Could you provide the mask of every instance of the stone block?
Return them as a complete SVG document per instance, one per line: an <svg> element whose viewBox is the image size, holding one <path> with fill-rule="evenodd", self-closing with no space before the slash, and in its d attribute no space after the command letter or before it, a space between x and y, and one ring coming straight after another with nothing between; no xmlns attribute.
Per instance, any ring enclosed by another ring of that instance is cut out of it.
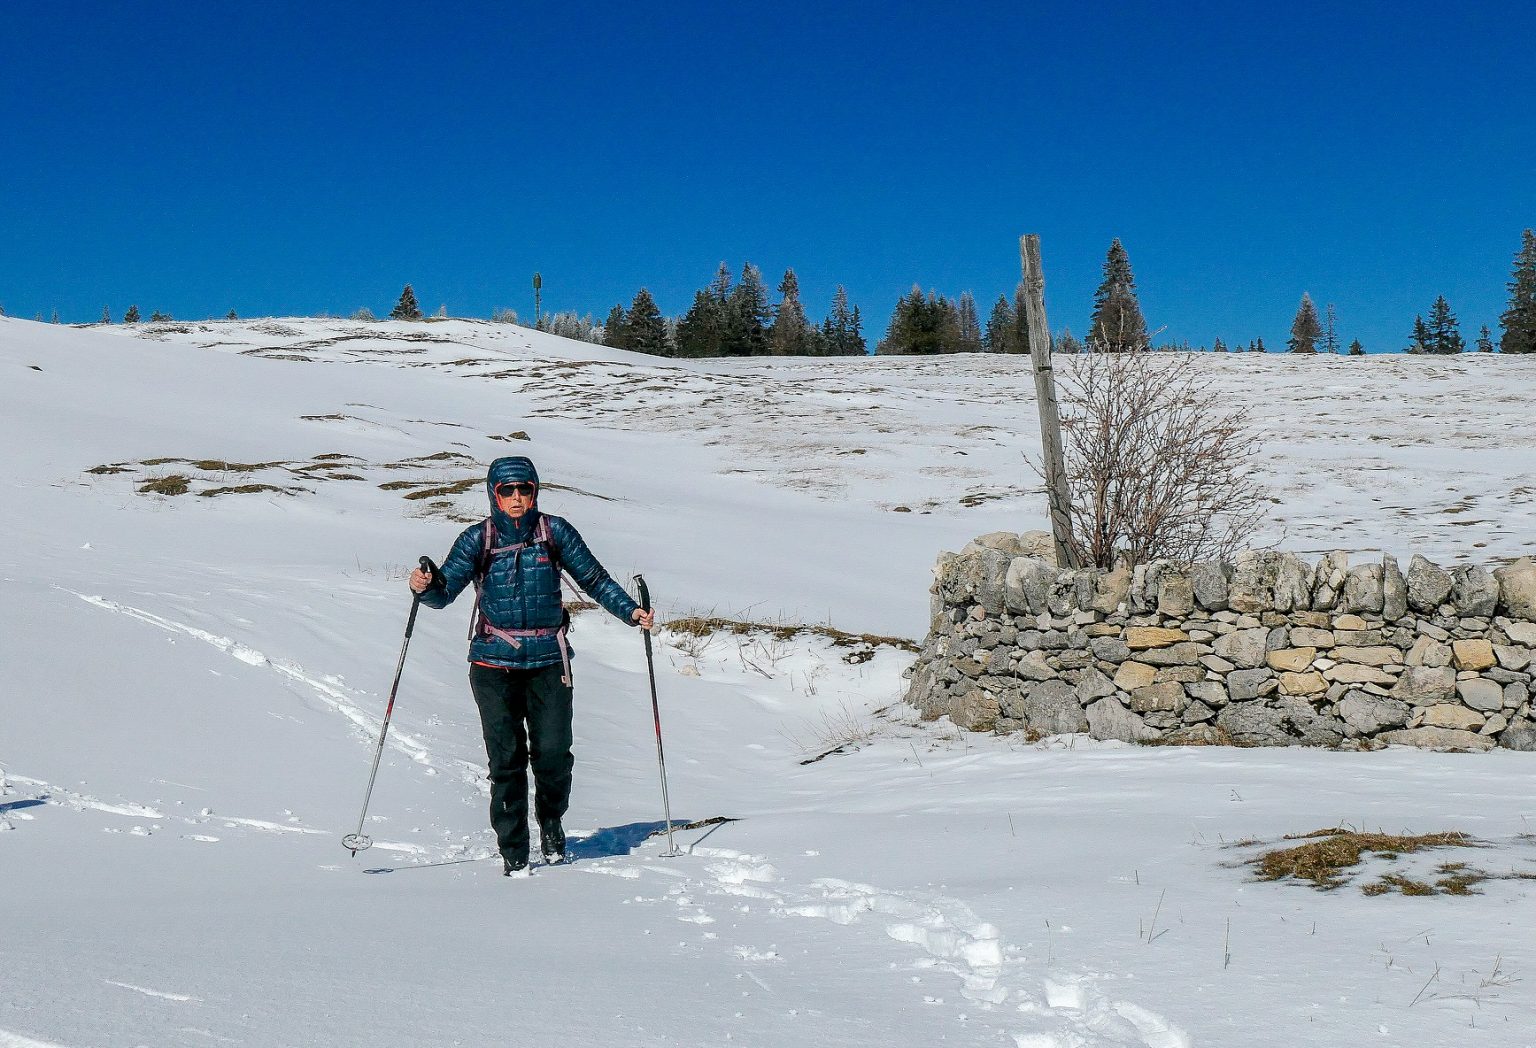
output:
<svg viewBox="0 0 1536 1048"><path fill-rule="evenodd" d="M1536 622L1522 621L1513 621L1503 627L1506 635L1515 644L1530 648L1536 648Z"/></svg>
<svg viewBox="0 0 1536 1048"><path fill-rule="evenodd" d="M1000 703L996 695L978 686L972 685L951 701L949 711L951 719L959 728L972 731L991 731L994 727L1000 712Z"/></svg>
<svg viewBox="0 0 1536 1048"><path fill-rule="evenodd" d="M1447 703L1431 706L1425 711L1422 723L1424 727L1434 727L1458 730L1475 731L1483 726L1486 719L1483 714L1460 705Z"/></svg>
<svg viewBox="0 0 1536 1048"><path fill-rule="evenodd" d="M1527 620L1536 620L1536 560L1523 558L1511 564L1494 569L1493 574L1499 586L1499 606L1506 615Z"/></svg>
<svg viewBox="0 0 1536 1048"><path fill-rule="evenodd" d="M1217 638L1213 645L1214 654L1226 659L1239 668L1250 669L1264 666L1267 652L1268 630L1261 628L1254 629L1240 629Z"/></svg>
<svg viewBox="0 0 1536 1048"><path fill-rule="evenodd" d="M1004 577L1003 594L1004 604L1008 610L1017 613L1042 614L1048 611L1050 589L1055 581L1056 569L1045 560L1031 557L1015 557L1009 563Z"/></svg>
<svg viewBox="0 0 1536 1048"><path fill-rule="evenodd" d="M1122 691L1129 692L1155 683L1157 670L1152 666L1133 661L1122 663L1113 680L1115 687Z"/></svg>
<svg viewBox="0 0 1536 1048"><path fill-rule="evenodd" d="M1188 698L1182 685L1176 682L1166 682L1138 688L1130 693L1130 707L1133 712L1141 713L1156 712L1180 713Z"/></svg>
<svg viewBox="0 0 1536 1048"><path fill-rule="evenodd" d="M1391 696L1415 706L1429 706L1450 700L1455 694L1456 674L1450 667L1428 667L1408 666L1391 690Z"/></svg>
<svg viewBox="0 0 1536 1048"><path fill-rule="evenodd" d="M1289 641L1292 647L1303 648L1309 647L1324 650L1333 648L1335 644L1335 636L1331 630L1300 626L1291 627Z"/></svg>
<svg viewBox="0 0 1536 1048"><path fill-rule="evenodd" d="M1516 672L1526 670L1532 661L1533 654L1528 648L1505 645L1493 645L1494 653L1499 666L1505 669Z"/></svg>
<svg viewBox="0 0 1536 1048"><path fill-rule="evenodd" d="M1458 615L1479 617L1492 616L1497 609L1500 593L1499 583L1493 574L1483 567L1472 565L1457 568L1452 572L1453 586L1450 599Z"/></svg>
<svg viewBox="0 0 1536 1048"><path fill-rule="evenodd" d="M1130 743L1146 742L1159 738L1161 733L1149 727L1141 717L1127 709L1113 698L1103 698L1087 708L1086 715L1090 734L1097 739L1112 739Z"/></svg>
<svg viewBox="0 0 1536 1048"><path fill-rule="evenodd" d="M1422 614L1433 614L1452 592L1452 576L1421 555L1415 554L1411 559L1406 575L1409 607Z"/></svg>
<svg viewBox="0 0 1536 1048"><path fill-rule="evenodd" d="M1237 667L1231 662L1217 655L1202 655L1199 661L1201 665L1213 672L1224 674L1231 672Z"/></svg>
<svg viewBox="0 0 1536 1048"><path fill-rule="evenodd" d="M1457 693L1463 703L1474 710L1486 713L1499 711L1504 706L1504 687L1495 682L1481 678L1468 679L1457 682Z"/></svg>
<svg viewBox="0 0 1536 1048"><path fill-rule="evenodd" d="M1322 674L1315 672L1283 672L1279 674L1280 688L1283 695L1317 695L1327 691L1328 685Z"/></svg>
<svg viewBox="0 0 1536 1048"><path fill-rule="evenodd" d="M1078 701L1071 686L1063 681L1046 681L1032 685L1022 703L1023 718L1031 729L1046 735L1052 735L1086 731L1088 724L1083 707Z"/></svg>
<svg viewBox="0 0 1536 1048"><path fill-rule="evenodd" d="M1158 669L1154 683L1162 683L1168 681L1174 681L1184 684L1194 683L1205 679L1205 669L1201 666L1194 665L1190 666L1171 666Z"/></svg>
<svg viewBox="0 0 1536 1048"><path fill-rule="evenodd" d="M1231 697L1235 701L1254 700L1279 688L1273 672L1267 669L1239 669L1228 674L1226 681Z"/></svg>
<svg viewBox="0 0 1536 1048"><path fill-rule="evenodd" d="M1310 667L1317 654L1316 649L1311 647L1302 647L1269 651L1266 660L1268 666L1274 670L1297 673L1305 671Z"/></svg>
<svg viewBox="0 0 1536 1048"><path fill-rule="evenodd" d="M1089 643L1089 648L1093 655L1103 661L1118 663L1127 660L1131 653L1130 648L1118 637L1103 636L1090 638Z"/></svg>
<svg viewBox="0 0 1536 1048"><path fill-rule="evenodd" d="M1190 572L1190 580L1195 600L1200 607L1208 611L1220 611L1226 609L1228 596L1228 580L1223 565L1215 562L1203 562L1192 565Z"/></svg>
<svg viewBox="0 0 1536 1048"><path fill-rule="evenodd" d="M1123 638L1128 647L1133 651L1167 647L1177 643L1188 641L1188 634L1182 630L1147 626L1134 626L1125 629Z"/></svg>
<svg viewBox="0 0 1536 1048"><path fill-rule="evenodd" d="M1078 680L1075 691L1078 701L1085 706L1097 699L1113 695L1116 689L1115 683L1094 667L1085 670Z"/></svg>
<svg viewBox="0 0 1536 1048"><path fill-rule="evenodd" d="M1166 568L1158 575L1157 608L1161 615L1174 618L1183 618L1194 610L1194 596L1192 582L1188 576L1171 568Z"/></svg>
<svg viewBox="0 0 1536 1048"><path fill-rule="evenodd" d="M1404 726L1411 712L1407 704L1391 699L1372 696L1359 691L1352 691L1339 703L1339 712L1352 736L1372 736L1383 730Z"/></svg>
<svg viewBox="0 0 1536 1048"><path fill-rule="evenodd" d="M1454 665L1459 669L1479 671L1493 667L1497 662L1492 644L1485 639L1467 639L1452 641Z"/></svg>
<svg viewBox="0 0 1536 1048"><path fill-rule="evenodd" d="M1403 745L1436 750L1485 751L1493 747L1493 739L1470 731L1431 727L1420 727L1383 732L1376 739L1388 744Z"/></svg>

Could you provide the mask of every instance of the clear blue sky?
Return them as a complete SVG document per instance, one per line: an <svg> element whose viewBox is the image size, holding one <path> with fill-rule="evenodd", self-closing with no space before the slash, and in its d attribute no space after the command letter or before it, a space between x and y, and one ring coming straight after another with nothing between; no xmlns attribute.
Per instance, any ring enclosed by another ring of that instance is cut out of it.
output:
<svg viewBox="0 0 1536 1048"><path fill-rule="evenodd" d="M604 312L648 285L666 313L681 314L721 260L757 262L773 284L792 266L815 318L841 282L864 311L871 341L883 332L895 299L914 283L952 295L972 289L984 309L1018 279L1017 235L1042 234L1052 326L1082 332L1105 251L1115 235L1128 247L1149 322L1171 339L1283 342L1302 291L1337 305L1341 332L1376 350L1403 346L1414 317L1443 292L1471 338L1483 322L1495 326L1522 228L1536 225L1536 92L1530 75L1536 18L1529 3L930 3L622 4L207 2L6 4L0 53L0 302L10 314L87 321L133 303L179 316L385 312L408 280L426 308L484 317L497 305L531 314L530 274L543 271L546 308Z"/></svg>

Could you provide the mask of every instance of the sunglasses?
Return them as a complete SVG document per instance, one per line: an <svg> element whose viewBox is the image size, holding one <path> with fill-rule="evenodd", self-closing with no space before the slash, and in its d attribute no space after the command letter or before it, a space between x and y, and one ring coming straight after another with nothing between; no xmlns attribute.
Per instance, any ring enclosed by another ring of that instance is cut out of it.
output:
<svg viewBox="0 0 1536 1048"><path fill-rule="evenodd" d="M519 482L515 483L504 483L498 484L495 490L498 497L508 498L515 495L527 498L533 497L537 489L535 484L526 482Z"/></svg>

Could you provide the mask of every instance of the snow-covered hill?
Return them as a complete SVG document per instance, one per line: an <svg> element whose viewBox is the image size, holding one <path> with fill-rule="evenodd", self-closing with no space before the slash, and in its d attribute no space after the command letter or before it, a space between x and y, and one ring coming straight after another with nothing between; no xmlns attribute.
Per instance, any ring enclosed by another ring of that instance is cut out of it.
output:
<svg viewBox="0 0 1536 1048"><path fill-rule="evenodd" d="M1536 1018L1530 882L1489 881L1477 896L1418 898L1255 882L1240 861L1280 836L1343 823L1392 831L1466 830L1490 846L1440 855L1516 872L1535 871L1529 755L1142 749L1059 739L1031 745L914 723L899 702L908 655L890 646L849 651L816 634L660 638L658 665L675 815L740 819L680 834L689 855L660 858L658 787L640 637L595 611L578 616L575 865L508 882L490 856L479 728L463 675L467 601L420 619L368 825L377 846L353 860L338 842L353 826L409 603L402 578L420 553L440 558L461 526L483 513L482 468L496 454L528 453L540 464L547 507L572 519L617 578L644 571L665 617L703 613L921 638L933 556L981 532L1042 524L1024 455L1037 431L1025 361L1012 359L665 362L492 324L273 320L78 330L0 318L0 446L7 450L0 529L0 1046L447 1044L1070 1045L1532 1044ZM1311 360L1238 356L1208 365L1266 426L1288 547L1419 550L1445 560L1530 552L1536 363L1506 358Z"/></svg>

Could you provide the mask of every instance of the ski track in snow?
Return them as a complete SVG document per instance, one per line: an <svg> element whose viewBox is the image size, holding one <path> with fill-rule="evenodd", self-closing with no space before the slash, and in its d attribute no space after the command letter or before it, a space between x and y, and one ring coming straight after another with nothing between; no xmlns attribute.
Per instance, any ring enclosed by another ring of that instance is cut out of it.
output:
<svg viewBox="0 0 1536 1048"><path fill-rule="evenodd" d="M132 984L110 980L103 980L107 985L135 991L144 995L180 1003L194 1002L201 1003L201 999L196 997L156 990Z"/></svg>
<svg viewBox="0 0 1536 1048"><path fill-rule="evenodd" d="M238 641L128 605L102 597L63 589L93 606L149 624L165 631L193 637L251 666L268 668L307 687L328 709L340 714L356 726L368 743L375 743L383 718L369 713L356 704L344 690L330 681L309 674L301 666L285 660L274 659ZM455 767L463 781L471 785L478 795L483 794L484 767L461 759L437 757L420 739L393 726L385 742L388 746L435 773L440 762Z"/></svg>
<svg viewBox="0 0 1536 1048"><path fill-rule="evenodd" d="M658 901L669 901L679 909L678 921L701 925L716 924L720 918L710 912L709 899L727 900L735 908L745 899L765 903L776 918L801 917L826 920L843 927L878 923L888 938L917 947L922 955L914 964L919 970L943 972L960 981L958 1006L978 1010L966 1014L967 1021L993 1024L1019 1048L1191 1048L1189 1035L1161 1015L1136 1003L1111 999L1096 987L1093 973L1055 970L1043 979L991 924L980 920L963 901L943 896L889 890L857 882L823 877L800 887L788 884L764 857L728 849L693 847L688 854L708 860L700 878L678 867L643 861L639 867L614 860L582 864L587 871L633 879L646 873L665 876L670 882ZM732 948L739 961L757 965L784 962L777 951L743 943ZM924 1003L943 1006L945 999L929 994Z"/></svg>

